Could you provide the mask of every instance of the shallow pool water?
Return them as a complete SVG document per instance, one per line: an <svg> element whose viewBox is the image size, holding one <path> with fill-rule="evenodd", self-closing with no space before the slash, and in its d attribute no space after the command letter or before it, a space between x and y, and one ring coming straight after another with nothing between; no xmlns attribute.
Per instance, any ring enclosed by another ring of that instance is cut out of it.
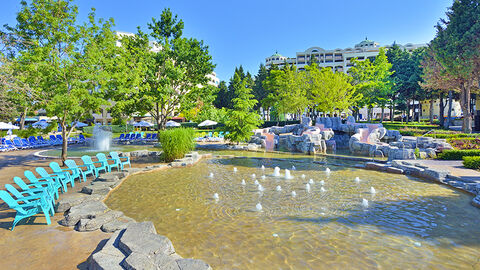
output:
<svg viewBox="0 0 480 270"><path fill-rule="evenodd" d="M400 175L306 162L295 162L296 156L284 160L272 159L260 153L263 158L241 158L205 160L190 168L171 169L132 176L110 195L106 203L110 208L121 211L138 221L153 221L159 234L165 235L171 239L178 253L183 256L203 259L217 269L458 269L480 269L480 210L469 205L471 196L438 184ZM276 166L281 168L281 174L295 166L291 172L293 179L271 176ZM260 192L255 180L265 189ZM329 176L325 171L327 167L332 170ZM218 201L212 197L218 192ZM376 190L375 194L370 193L372 187ZM358 184L355 180L356 176L361 180ZM281 186L281 191L277 191L277 186Z"/></svg>

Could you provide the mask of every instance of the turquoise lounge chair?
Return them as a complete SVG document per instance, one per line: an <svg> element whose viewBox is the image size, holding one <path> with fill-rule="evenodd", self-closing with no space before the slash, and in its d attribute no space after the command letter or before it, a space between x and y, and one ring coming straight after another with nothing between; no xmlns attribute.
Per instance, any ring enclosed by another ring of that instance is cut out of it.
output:
<svg viewBox="0 0 480 270"><path fill-rule="evenodd" d="M42 188L47 188L50 193L54 195L57 200L59 198L58 189L61 188L61 184L59 182L55 182L53 178L51 179L44 179L46 180L37 179L33 172L26 170L24 173L25 177L29 180L31 184L37 187ZM14 180L15 182L15 177Z"/></svg>
<svg viewBox="0 0 480 270"><path fill-rule="evenodd" d="M116 163L120 164L121 170L123 170L125 165L129 164L129 167L131 167L130 158L128 157L119 157L118 153L116 152L110 152L110 155L115 162ZM124 159L124 161L121 160Z"/></svg>
<svg viewBox="0 0 480 270"><path fill-rule="evenodd" d="M72 170L78 170L78 171L82 176L84 182L86 182L87 178L87 175L91 175L95 177L95 173L93 169L89 166L83 165L77 165L75 161L73 160L65 160L65 163L68 168ZM85 170L82 170L82 168L85 168ZM66 168L65 170L67 170Z"/></svg>
<svg viewBox="0 0 480 270"><path fill-rule="evenodd" d="M105 167L107 167L109 173L110 172L111 172L112 167L116 167L118 172L119 170L120 172L120 165L119 163L115 163L109 164L108 160L114 161L114 159L107 159L106 155L102 153L97 153L96 156L98 160L98 161L102 162Z"/></svg>
<svg viewBox="0 0 480 270"><path fill-rule="evenodd" d="M50 202L53 208L55 205L55 200L54 195L49 189L49 188L42 187L38 185L32 184L27 184L19 177L14 177L14 181L19 187L22 191L19 191L11 185L6 183L5 187L9 192L15 196L15 197L20 198L25 196L25 194L29 196L42 195L44 195L44 198L48 200L49 204Z"/></svg>
<svg viewBox="0 0 480 270"><path fill-rule="evenodd" d="M93 169L95 172L95 176L98 177L101 170L102 170L105 172L107 172L107 168L106 167L103 163L99 161L93 162L90 156L86 155L85 155L81 157L81 158L84 164L85 165L89 166L89 169ZM97 163L101 165L98 167L95 166L96 162Z"/></svg>
<svg viewBox="0 0 480 270"><path fill-rule="evenodd" d="M45 169L41 167L37 167L35 170L42 178L40 179L47 179L51 178L55 180L54 181L61 183L62 191L62 192L66 192L68 191L67 184L70 180L62 175L60 176L56 174L49 174Z"/></svg>
<svg viewBox="0 0 480 270"><path fill-rule="evenodd" d="M12 209L16 211L16 215L14 221L13 221L11 230L13 231L17 223L23 219L33 216L41 212L44 214L47 222L47 224L51 224L50 215L50 211L54 211L53 210L48 202L41 196L33 196L23 197L19 199L15 199L6 191L0 189L0 198ZM54 212L51 212L53 217Z"/></svg>
<svg viewBox="0 0 480 270"><path fill-rule="evenodd" d="M59 177L60 179L60 181L65 181L66 183L70 183L73 188L74 186L74 179L68 171L63 171L57 162L51 162L50 164L49 162L49 167L52 169L53 173Z"/></svg>

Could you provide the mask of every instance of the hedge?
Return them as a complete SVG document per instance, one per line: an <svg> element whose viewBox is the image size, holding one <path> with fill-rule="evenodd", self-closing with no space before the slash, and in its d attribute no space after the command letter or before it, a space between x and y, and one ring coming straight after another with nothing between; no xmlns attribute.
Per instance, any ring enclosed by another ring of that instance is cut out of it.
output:
<svg viewBox="0 0 480 270"><path fill-rule="evenodd" d="M480 156L464 156L463 159L463 164L466 168L475 169L480 169Z"/></svg>
<svg viewBox="0 0 480 270"><path fill-rule="evenodd" d="M457 133L453 134L427 134L423 136L428 137L429 137L441 139L458 138L471 138L480 137L480 134L476 134L460 133Z"/></svg>
<svg viewBox="0 0 480 270"><path fill-rule="evenodd" d="M264 122L261 126L261 128L265 128L275 126L282 126L296 124L300 124L300 120L292 120L290 121L264 121Z"/></svg>
<svg viewBox="0 0 480 270"><path fill-rule="evenodd" d="M437 156L437 159L448 160L461 160L466 156L480 156L480 150L445 150Z"/></svg>

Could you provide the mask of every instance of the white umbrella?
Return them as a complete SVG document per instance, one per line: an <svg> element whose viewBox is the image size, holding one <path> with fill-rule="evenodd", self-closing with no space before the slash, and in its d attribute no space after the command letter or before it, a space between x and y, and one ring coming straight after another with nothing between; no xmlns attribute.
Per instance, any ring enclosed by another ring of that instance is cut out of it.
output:
<svg viewBox="0 0 480 270"><path fill-rule="evenodd" d="M167 127L177 127L181 126L181 124L177 122L170 120L171 121L167 121L166 126Z"/></svg>
<svg viewBox="0 0 480 270"><path fill-rule="evenodd" d="M133 126L138 127L150 127L154 126L154 125L148 122L144 121L141 121L133 124L135 125Z"/></svg>
<svg viewBox="0 0 480 270"><path fill-rule="evenodd" d="M76 125L77 126L75 127L80 128L88 126L87 124L79 121L75 122L72 122L72 127L75 123Z"/></svg>
<svg viewBox="0 0 480 270"><path fill-rule="evenodd" d="M19 129L19 127L11 124L11 123L0 122L0 130L16 129Z"/></svg>
<svg viewBox="0 0 480 270"><path fill-rule="evenodd" d="M197 125L200 127L209 126L213 126L218 124L217 122L210 120L206 120Z"/></svg>
<svg viewBox="0 0 480 270"><path fill-rule="evenodd" d="M38 128L45 129L49 124L45 121L47 120L42 120L38 121L32 124L32 125L34 128Z"/></svg>

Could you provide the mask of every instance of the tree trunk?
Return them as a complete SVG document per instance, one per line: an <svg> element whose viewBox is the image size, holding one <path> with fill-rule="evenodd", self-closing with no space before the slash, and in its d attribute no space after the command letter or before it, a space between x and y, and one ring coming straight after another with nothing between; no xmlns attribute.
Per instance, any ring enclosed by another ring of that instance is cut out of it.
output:
<svg viewBox="0 0 480 270"><path fill-rule="evenodd" d="M18 129L23 130L25 127L25 121L28 109L27 106L22 113L20 119L20 128Z"/></svg>
<svg viewBox="0 0 480 270"><path fill-rule="evenodd" d="M433 107L434 103L433 96L430 101L429 116L430 125L431 124L433 124Z"/></svg>
<svg viewBox="0 0 480 270"><path fill-rule="evenodd" d="M394 120L394 109L395 103L393 99L390 107L390 122L393 122Z"/></svg>
<svg viewBox="0 0 480 270"><path fill-rule="evenodd" d="M67 136L65 118L64 118L61 123L62 133L62 139L63 137L62 146L62 151L61 155L62 165L63 166L66 164L64 163L67 158L68 144L68 140Z"/></svg>
<svg viewBox="0 0 480 270"><path fill-rule="evenodd" d="M451 123L451 117L453 98L453 92L450 90L448 94L448 107L447 120L445 125L445 129L446 128L448 129Z"/></svg>
<svg viewBox="0 0 480 270"><path fill-rule="evenodd" d="M367 107L367 122L369 122L370 124L371 118L370 109L371 108Z"/></svg>
<svg viewBox="0 0 480 270"><path fill-rule="evenodd" d="M381 116L380 123L383 123L384 115L384 111L385 109L382 105L381 110Z"/></svg>
<svg viewBox="0 0 480 270"><path fill-rule="evenodd" d="M406 115L406 123L408 126L409 121L410 111L410 100L407 100L407 104Z"/></svg>
<svg viewBox="0 0 480 270"><path fill-rule="evenodd" d="M468 83L462 83L461 88L461 104L463 115L462 131L465 133L471 133L472 131L472 120L470 108L470 103L471 91L470 82L466 82Z"/></svg>
<svg viewBox="0 0 480 270"><path fill-rule="evenodd" d="M440 99L439 108L439 124L442 128L444 126L445 118L444 119L444 114L445 106L443 98L444 93L442 91L440 94L439 101Z"/></svg>

